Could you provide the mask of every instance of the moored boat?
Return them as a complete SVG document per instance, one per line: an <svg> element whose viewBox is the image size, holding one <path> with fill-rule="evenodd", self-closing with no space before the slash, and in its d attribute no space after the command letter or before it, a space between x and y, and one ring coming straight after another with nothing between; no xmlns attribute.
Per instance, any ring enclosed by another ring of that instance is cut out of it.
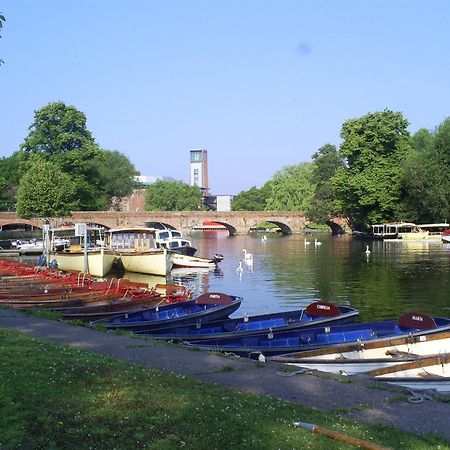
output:
<svg viewBox="0 0 450 450"><path fill-rule="evenodd" d="M104 247L103 242L103 237L104 229L100 227L92 227L85 224L76 224L80 227L55 229L51 230L52 237L48 254L48 262L52 266L64 271L76 271L85 272L96 277L104 277L111 271L115 258L114 254ZM67 239L68 244L61 247L60 243ZM61 240L61 234L66 238Z"/></svg>
<svg viewBox="0 0 450 450"><path fill-rule="evenodd" d="M200 322L219 319L228 316L239 308L242 298L221 293L205 293L195 299L151 309L136 313L121 315L110 319L106 324L106 328L115 328L136 331L148 330L154 328L172 327L176 325L189 324L194 324Z"/></svg>
<svg viewBox="0 0 450 450"><path fill-rule="evenodd" d="M378 381L382 381L391 384L402 386L411 389L421 389L434 390L446 393L450 392L450 353L436 355L420 358L414 361L400 363L396 365L389 367L380 368L367 372L367 375Z"/></svg>
<svg viewBox="0 0 450 450"><path fill-rule="evenodd" d="M450 348L450 331L424 335L412 335L361 342L340 344L336 346L285 354L269 357L269 360L305 368L344 375L351 375L381 368L393 366L402 362L415 361L426 356L446 353Z"/></svg>
<svg viewBox="0 0 450 450"><path fill-rule="evenodd" d="M114 253L119 263L125 271L156 275L167 276L173 266L172 253L164 249L158 249L156 245L155 234L156 230L148 227L131 227L125 228L110 229L107 234L107 240L110 251Z"/></svg>
<svg viewBox="0 0 450 450"><path fill-rule="evenodd" d="M215 338L234 337L252 335L265 334L271 331L285 331L321 325L325 323L342 324L352 322L359 313L356 309L344 306L338 306L324 302L315 302L302 309L254 316L247 316L204 323L197 323L193 325L185 325L161 329L157 328L137 333L142 334L149 334L154 337L171 340L198 340Z"/></svg>
<svg viewBox="0 0 450 450"><path fill-rule="evenodd" d="M264 335L238 337L234 338L209 339L188 341L187 345L193 346L207 350L215 350L234 353L241 356L254 357L273 355L327 347L337 347L341 344L349 342L353 343L400 337L419 336L450 330L450 319L437 317L433 318L423 313L407 313L398 320L389 320L377 322L357 323L345 325L325 326L283 332L271 331Z"/></svg>

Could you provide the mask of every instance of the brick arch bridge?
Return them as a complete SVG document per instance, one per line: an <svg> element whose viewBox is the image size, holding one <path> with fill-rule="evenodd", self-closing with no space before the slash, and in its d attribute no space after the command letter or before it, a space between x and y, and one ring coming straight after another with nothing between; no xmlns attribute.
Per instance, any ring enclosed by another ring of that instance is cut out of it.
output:
<svg viewBox="0 0 450 450"><path fill-rule="evenodd" d="M52 226L57 227L64 225L72 225L78 222L84 222L104 226L108 228L143 225L149 222L160 222L186 233L193 231L196 227L200 227L206 221L213 221L224 225L231 235L248 233L252 227L256 227L260 223L265 221L277 225L283 234L300 233L305 229L308 220L302 212L264 211L244 211L222 212L205 211L155 212L112 212L108 211L96 212L73 212L72 216L51 220ZM15 225L28 225L34 227L42 228L43 219L27 220L18 218L16 214L11 212L1 212L0 217L0 228ZM337 234L348 230L348 226L344 219L336 219L329 224L333 233Z"/></svg>

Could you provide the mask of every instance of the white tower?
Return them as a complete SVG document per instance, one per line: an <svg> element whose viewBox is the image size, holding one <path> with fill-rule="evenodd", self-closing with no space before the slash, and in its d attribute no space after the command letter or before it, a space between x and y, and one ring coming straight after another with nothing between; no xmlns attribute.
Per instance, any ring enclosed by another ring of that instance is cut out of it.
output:
<svg viewBox="0 0 450 450"><path fill-rule="evenodd" d="M209 195L208 176L208 172L207 149L194 149L190 151L190 185L195 186L199 186L201 190L203 195Z"/></svg>

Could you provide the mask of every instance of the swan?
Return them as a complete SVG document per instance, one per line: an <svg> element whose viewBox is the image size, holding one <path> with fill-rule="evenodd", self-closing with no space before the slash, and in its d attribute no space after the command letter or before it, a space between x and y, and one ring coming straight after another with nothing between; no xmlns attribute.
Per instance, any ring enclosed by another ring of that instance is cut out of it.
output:
<svg viewBox="0 0 450 450"><path fill-rule="evenodd" d="M239 264L236 270L237 273L241 274L243 271L242 263L243 262L239 261Z"/></svg>
<svg viewBox="0 0 450 450"><path fill-rule="evenodd" d="M371 253L371 252L368 245L367 244L365 252L367 256L368 255Z"/></svg>
<svg viewBox="0 0 450 450"><path fill-rule="evenodd" d="M311 244L310 243L305 237L304 241L304 245L306 246Z"/></svg>
<svg viewBox="0 0 450 450"><path fill-rule="evenodd" d="M267 236L265 235L263 235L261 239L263 243L264 242L267 240Z"/></svg>
<svg viewBox="0 0 450 450"><path fill-rule="evenodd" d="M244 258L246 262L253 262L253 254L246 251L248 250L244 249L242 250L244 253Z"/></svg>
<svg viewBox="0 0 450 450"><path fill-rule="evenodd" d="M315 240L314 242L315 246L319 246L323 243L321 242L316 239Z"/></svg>

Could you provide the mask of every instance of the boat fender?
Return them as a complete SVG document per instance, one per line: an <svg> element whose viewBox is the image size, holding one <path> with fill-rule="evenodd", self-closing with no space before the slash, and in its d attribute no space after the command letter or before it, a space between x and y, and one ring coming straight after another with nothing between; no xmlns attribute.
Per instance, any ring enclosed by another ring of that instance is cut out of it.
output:
<svg viewBox="0 0 450 450"><path fill-rule="evenodd" d="M58 267L58 264L55 258L54 260L52 260L50 264L50 268L55 269L59 268Z"/></svg>
<svg viewBox="0 0 450 450"><path fill-rule="evenodd" d="M272 328L269 328L269 331L268 336L267 334L269 340L273 339L273 333Z"/></svg>
<svg viewBox="0 0 450 450"><path fill-rule="evenodd" d="M248 322L249 321L249 317L247 313L245 313L244 316L244 322Z"/></svg>
<svg viewBox="0 0 450 450"><path fill-rule="evenodd" d="M45 266L46 264L46 258L44 254L41 254L38 259L38 265L41 266Z"/></svg>

